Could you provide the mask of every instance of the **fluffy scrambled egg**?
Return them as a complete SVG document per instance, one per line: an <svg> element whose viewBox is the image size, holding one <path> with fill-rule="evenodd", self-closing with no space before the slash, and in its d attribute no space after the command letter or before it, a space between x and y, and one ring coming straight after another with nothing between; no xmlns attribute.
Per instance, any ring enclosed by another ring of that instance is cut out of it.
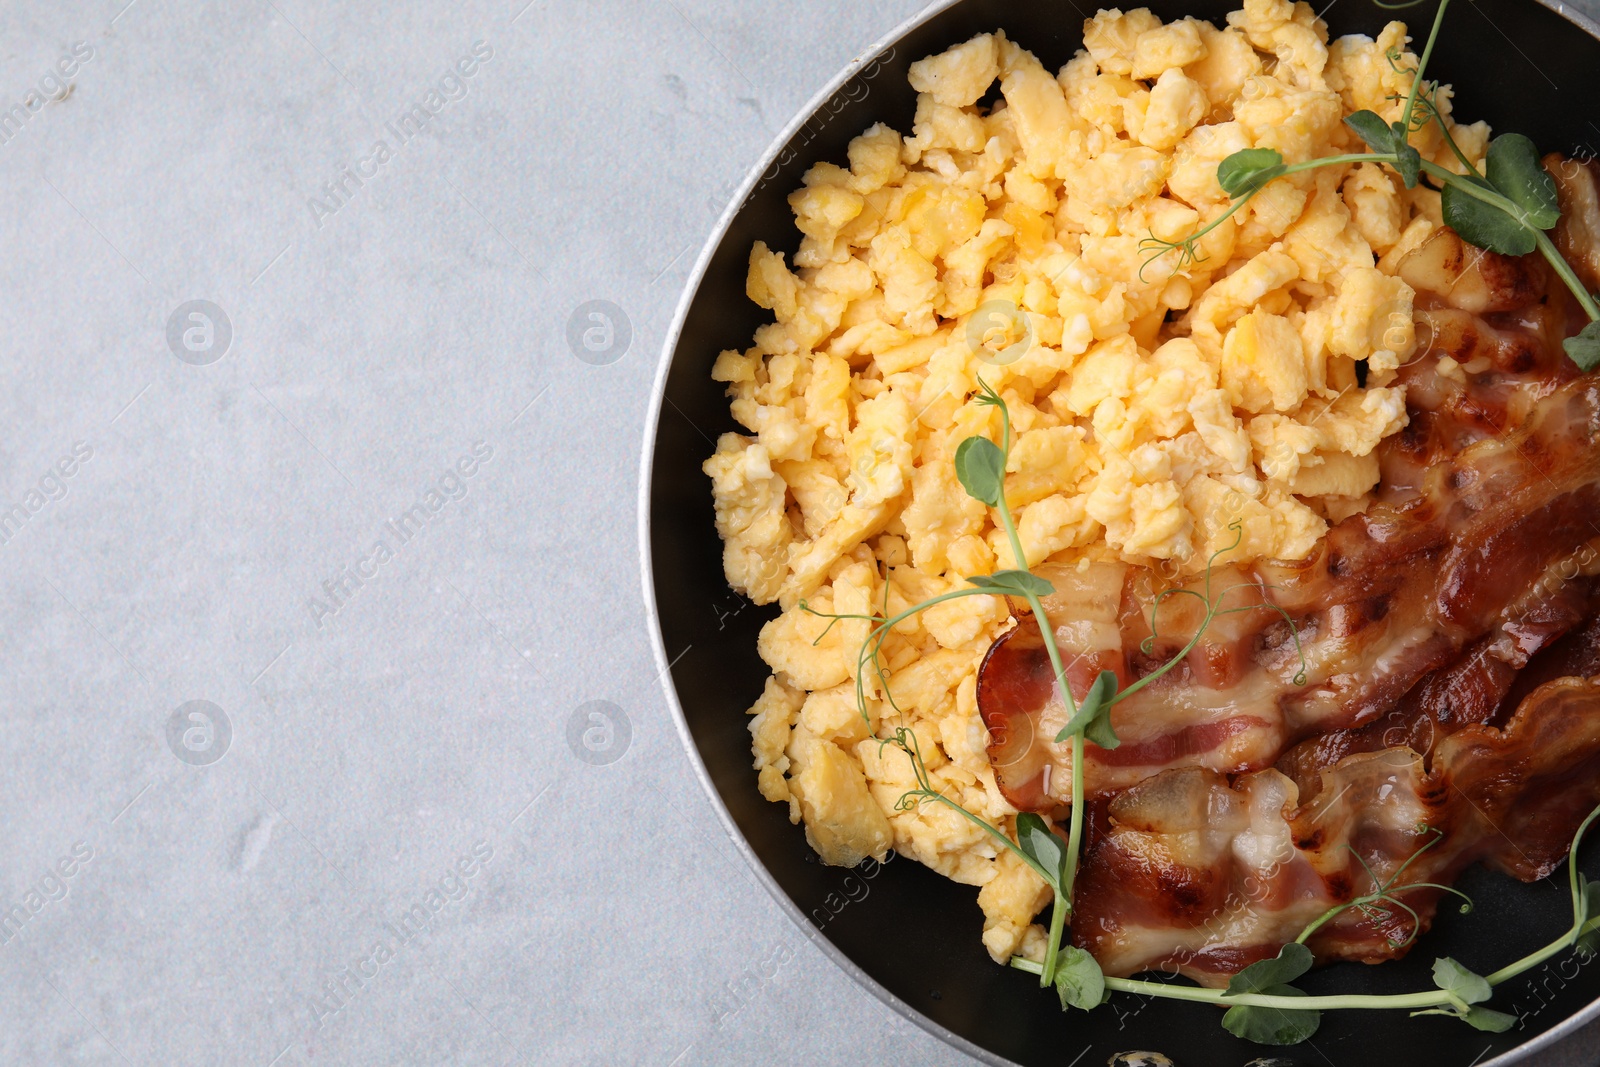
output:
<svg viewBox="0 0 1600 1067"><path fill-rule="evenodd" d="M975 698L978 661L1010 621L1003 599L977 596L943 604L897 624L883 648L893 706L872 671L865 680L870 725L856 708L856 662L874 612L896 612L983 574L1026 562L1114 559L1188 576L1244 531L1229 560L1305 557L1333 522L1364 509L1380 476L1374 446L1407 422L1396 370L1413 353L1412 290L1396 274L1397 261L1442 224L1437 193L1407 189L1376 163L1321 168L1277 180L1200 240L1192 258L1171 250L1151 260L1145 240L1179 241L1219 217L1231 202L1216 180L1217 164L1240 148L1273 147L1288 163L1364 149L1341 118L1362 108L1396 121L1415 65L1404 24L1391 22L1379 36L1333 40L1304 2L1249 0L1219 28L1191 18L1164 25L1147 10L1104 10L1084 24L1084 49L1055 74L1002 33L984 34L910 66L918 101L911 136L877 124L850 143L847 166L819 162L789 198L802 239L791 262L759 242L750 253L747 296L775 314L746 351L723 351L713 368L747 434L725 433L708 462L729 582L760 604L778 600L784 612L761 631L758 651L775 672L750 714L760 790L788 808L826 862L849 865L892 848L980 891L987 947L997 960L1041 946L1044 932L1030 923L1050 892L1031 871L942 804L896 805L916 783L906 756L874 739L901 725L913 729L935 788L1008 831L1015 813L995 787ZM1016 561L995 514L961 490L951 460L964 437L1000 434L999 413L972 400L980 376L1006 399L1016 432L1005 485L1027 559ZM1482 159L1489 130L1450 125L1467 156ZM1412 137L1424 156L1454 165L1434 127ZM987 110L977 104L998 80L1001 100Z"/></svg>

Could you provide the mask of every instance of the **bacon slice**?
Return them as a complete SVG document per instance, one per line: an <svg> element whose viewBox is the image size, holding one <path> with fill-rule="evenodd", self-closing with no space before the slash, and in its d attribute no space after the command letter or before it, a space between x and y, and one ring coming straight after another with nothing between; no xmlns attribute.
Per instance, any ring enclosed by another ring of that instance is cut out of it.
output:
<svg viewBox="0 0 1600 1067"><path fill-rule="evenodd" d="M1410 425L1378 447L1383 477L1373 506L1333 527L1312 558L1218 569L1209 591L1238 612L1216 616L1182 662L1112 709L1118 749L1086 748L1084 773L1090 826L1072 934L1112 975L1165 966L1212 985L1277 948L1330 906L1360 896L1381 880L1440 833L1404 880L1445 882L1480 860L1522 879L1542 878L1561 858L1577 822L1600 798L1600 438L1600 377L1580 375L1559 346L1581 324L1565 291L1537 256L1512 258L1472 250L1446 229L1400 265L1415 290L1421 354L1402 370ZM1155 636L1150 615L1166 583L1144 568L1102 564L1040 571L1057 589L1045 602L1076 698L1103 668L1115 671L1123 690L1158 670L1204 622L1202 582L1162 601ZM1016 626L994 643L980 670L978 697L998 786L1016 808L1063 816L1072 794L1069 746L1053 740L1066 721L1035 618L1015 603ZM1346 911L1310 941L1318 957L1375 961L1403 953L1417 924L1400 908L1386 916ZM1558 177L1565 215L1556 236L1571 258L1600 266L1600 171L1587 167ZM1427 926L1439 891L1414 889L1403 897Z"/></svg>
<svg viewBox="0 0 1600 1067"><path fill-rule="evenodd" d="M1399 503L1382 502L1334 527L1310 560L1226 569L1212 575L1212 591L1229 590L1224 607L1275 604L1294 619L1294 634L1279 614L1264 607L1216 618L1181 665L1114 707L1111 720L1124 745L1112 752L1088 750L1085 789L1095 795L1122 790L1171 765L1200 766L1228 774L1271 766L1287 746L1308 737L1364 727L1397 707L1419 682L1457 662L1471 648L1491 668L1521 669L1531 654L1584 620L1589 575L1600 569L1600 452L1588 443L1600 430L1600 380L1576 377L1533 403L1517 428L1484 435L1452 455L1440 447L1419 491ZM1034 619L1021 614L1018 626L995 643L979 672L979 706L991 734L990 760L1007 799L1023 810L1046 810L1072 795L1068 746L1053 741L1068 715L1051 693L1049 664ZM1161 649L1142 655L1157 587L1148 570L1091 566L1087 580L1041 569L1058 587L1044 607L1053 620L1075 698L1083 694L1099 669L1115 670L1123 687L1155 669L1187 641L1204 616L1197 598L1170 600L1160 608ZM1431 437L1459 437L1451 416L1433 419ZM1470 383L1449 401L1471 403ZM1114 613L1107 590L1121 577ZM1581 560L1570 580L1560 575ZM1481 391L1502 390L1498 379Z"/></svg>
<svg viewBox="0 0 1600 1067"><path fill-rule="evenodd" d="M1203 768L1170 769L1116 795L1105 812L1106 825L1087 854L1075 896L1073 941L1094 953L1109 975L1159 969L1184 974L1206 985L1221 986L1241 967L1271 955L1330 907L1371 892L1432 841L1400 875L1397 894L1422 920L1392 906L1382 912L1347 910L1316 932L1308 943L1318 958L1376 962L1400 955L1430 923L1441 893L1433 889L1399 889L1410 882L1451 882L1463 868L1479 860L1527 881L1546 876L1561 862L1578 821L1600 800L1600 680L1567 678L1547 683L1529 697L1504 729L1475 723L1440 740L1429 770L1422 756L1402 746L1357 754L1324 771L1317 797L1300 805L1295 782L1273 768L1240 776L1230 784L1228 777Z"/></svg>

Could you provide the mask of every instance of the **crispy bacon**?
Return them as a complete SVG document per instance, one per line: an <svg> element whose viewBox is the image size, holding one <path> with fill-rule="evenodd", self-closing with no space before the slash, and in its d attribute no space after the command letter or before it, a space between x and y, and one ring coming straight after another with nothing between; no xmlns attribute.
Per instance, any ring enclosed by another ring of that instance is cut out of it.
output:
<svg viewBox="0 0 1600 1067"><path fill-rule="evenodd" d="M1297 564L1265 562L1212 574L1212 589L1230 609L1273 602L1294 620L1294 630L1265 606L1215 618L1181 665L1115 707L1111 721L1125 744L1113 752L1089 750L1085 789L1095 795L1123 789L1172 765L1195 765L1226 773L1254 771L1274 763L1286 747L1305 738L1365 726L1396 708L1419 683L1468 655L1478 655L1491 675L1501 664L1514 672L1534 653L1582 621L1587 611L1587 576L1600 569L1600 452L1588 443L1600 430L1600 379L1572 378L1532 406L1521 423L1449 455L1440 447L1420 491L1397 503L1382 502L1334 527L1313 557ZM1045 609L1059 624L1056 634L1075 696L1081 696L1099 669L1113 669L1124 688L1181 648L1204 618L1199 598L1170 599L1160 607L1160 649L1142 656L1157 585L1149 571L1102 563L1081 575L1041 569L1058 587ZM1002 791L1020 808L1042 810L1072 795L1066 745L1052 741L1068 716L1059 700L1051 699L1049 666L1035 622L1026 616L990 650L980 674L979 704L993 739L990 755ZM1441 416L1433 428L1456 437Z"/></svg>
<svg viewBox="0 0 1600 1067"><path fill-rule="evenodd" d="M1448 881L1479 861L1526 880L1545 876L1561 858L1577 822L1600 797L1600 377L1580 375L1559 346L1578 327L1568 295L1539 258L1483 254L1442 230L1400 265L1417 294L1419 355L1402 370L1410 424L1378 449L1383 478L1370 509L1335 525L1310 559L1218 568L1208 593L1234 612L1213 617L1184 661L1112 708L1120 748L1086 747L1084 786L1092 814L1071 935L1115 975L1164 966L1213 985L1289 940L1329 907L1368 892L1430 841L1402 881ZM1057 590L1044 601L1075 698L1106 668L1127 688L1165 664L1205 623L1204 581L1162 599L1154 635L1150 615L1165 584L1150 570L1118 564L1039 570ZM1066 720L1035 619L1016 604L1017 625L993 645L980 670L978 694L998 786L1017 808L1062 816L1073 792L1068 746L1053 741ZM1376 961L1402 954L1417 930L1405 910L1345 912L1310 939L1318 958ZM1600 180L1585 164L1562 165L1560 244L1575 261L1600 265ZM1417 889L1402 895L1426 928L1440 893Z"/></svg>
<svg viewBox="0 0 1600 1067"><path fill-rule="evenodd" d="M1353 755L1321 773L1321 791L1302 805L1295 782L1274 768L1229 778L1199 767L1167 770L1115 796L1107 812L1110 825L1085 857L1072 929L1074 943L1093 952L1107 972L1119 976L1156 968L1182 973L1206 985L1223 985L1238 968L1275 953L1329 907L1375 891L1415 855L1395 884L1396 896L1417 913L1418 922L1402 908L1343 911L1308 941L1318 958L1376 962L1397 955L1429 925L1441 892L1432 888L1404 889L1410 883L1451 881L1468 865L1481 861L1527 881L1546 876L1561 862L1576 824L1600 799L1600 681L1563 678L1546 684L1530 695L1504 729L1475 723L1439 740L1430 763L1407 747L1392 747Z"/></svg>

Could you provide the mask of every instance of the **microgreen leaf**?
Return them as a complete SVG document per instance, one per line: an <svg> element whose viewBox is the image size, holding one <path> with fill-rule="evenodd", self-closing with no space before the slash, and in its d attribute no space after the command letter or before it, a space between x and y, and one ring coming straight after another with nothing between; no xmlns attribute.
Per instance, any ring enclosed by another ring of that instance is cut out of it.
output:
<svg viewBox="0 0 1600 1067"><path fill-rule="evenodd" d="M1410 1012L1412 1016L1439 1015L1458 1019L1479 1030L1494 1032L1502 1032L1510 1028L1517 1020L1516 1016L1473 1004L1464 1010L1456 1007L1443 1007Z"/></svg>
<svg viewBox="0 0 1600 1067"><path fill-rule="evenodd" d="M1232 198L1238 198L1254 192L1284 172L1283 156L1277 150L1266 148L1251 148L1237 151L1225 158L1218 166L1217 179L1224 191Z"/></svg>
<svg viewBox="0 0 1600 1067"><path fill-rule="evenodd" d="M1408 143L1408 130L1402 122L1387 124L1374 111L1362 110L1347 116L1344 121L1374 153L1394 156L1393 164L1407 188L1414 188L1418 183L1421 171L1421 158L1419 152Z"/></svg>
<svg viewBox="0 0 1600 1067"><path fill-rule="evenodd" d="M1114 671L1102 670L1078 706L1077 712L1058 734L1055 740L1059 743L1065 741L1073 735L1081 732L1087 740L1106 750L1115 749L1120 743L1110 724L1109 711L1117 689L1117 677Z"/></svg>
<svg viewBox="0 0 1600 1067"><path fill-rule="evenodd" d="M1415 188L1420 180L1421 172L1421 156L1416 148L1403 141L1396 145L1394 167L1400 174L1406 189Z"/></svg>
<svg viewBox="0 0 1600 1067"><path fill-rule="evenodd" d="M1394 132L1376 113L1370 110L1361 110L1346 116L1344 122L1376 153L1391 154L1395 149Z"/></svg>
<svg viewBox="0 0 1600 1067"><path fill-rule="evenodd" d="M1469 970L1450 957L1435 959L1432 970L1434 981L1439 988L1469 1004L1476 1004L1486 1000L1492 995L1492 989L1486 979Z"/></svg>
<svg viewBox="0 0 1600 1067"><path fill-rule="evenodd" d="M1476 1005L1466 1012L1457 1016L1477 1030L1497 1033L1506 1031L1517 1022L1517 1016Z"/></svg>
<svg viewBox="0 0 1600 1067"><path fill-rule="evenodd" d="M1269 987L1282 985L1293 981L1309 971L1314 961L1311 951L1304 945L1296 942L1289 942L1282 947L1276 957L1258 961L1235 974L1227 987L1226 995L1235 995L1247 993L1265 993Z"/></svg>
<svg viewBox="0 0 1600 1067"><path fill-rule="evenodd" d="M1507 133L1497 137L1490 143L1485 160L1485 175L1489 183L1524 211L1526 222L1542 230L1549 230L1560 219L1560 213L1554 181L1540 163L1538 151L1530 139L1521 134Z"/></svg>
<svg viewBox="0 0 1600 1067"><path fill-rule="evenodd" d="M1074 1007L1089 1011L1104 1002L1107 996L1104 975L1098 963L1090 953L1080 948L1068 945L1062 948L1054 979L1063 1010Z"/></svg>
<svg viewBox="0 0 1600 1067"><path fill-rule="evenodd" d="M1103 750L1112 750L1118 747L1121 743L1110 723L1109 712L1109 703L1101 705L1102 711L1083 728L1086 740Z"/></svg>
<svg viewBox="0 0 1600 1067"><path fill-rule="evenodd" d="M999 571L987 576L974 576L967 578L968 583L976 587L1005 595L1026 596L1030 594L1037 596L1045 596L1055 592L1052 583L1027 571L1011 569Z"/></svg>
<svg viewBox="0 0 1600 1067"><path fill-rule="evenodd" d="M1504 1032L1517 1022L1517 1016L1501 1012L1478 1005L1472 1005L1464 1011L1457 1008L1436 1008L1411 1012L1411 1016L1434 1015L1442 1015L1458 1019L1479 1030L1493 1032Z"/></svg>
<svg viewBox="0 0 1600 1067"><path fill-rule="evenodd" d="M1584 371L1590 371L1600 364L1600 321L1590 321L1576 336L1568 338L1562 344L1569 358Z"/></svg>
<svg viewBox="0 0 1600 1067"><path fill-rule="evenodd" d="M1535 231L1498 207L1484 202L1463 191L1461 186L1467 183L1492 191L1498 191L1485 180L1469 174L1451 179L1444 187L1442 195L1442 211L1444 222L1466 241L1480 248L1506 255L1522 255L1532 251L1537 245Z"/></svg>
<svg viewBox="0 0 1600 1067"><path fill-rule="evenodd" d="M1293 1045L1306 1040L1315 1033L1320 1022L1320 1011L1236 1005L1225 1013L1221 1024L1231 1033L1240 1038L1264 1045ZM1258 991L1262 993L1277 996L1306 996L1304 992L1287 985L1276 985Z"/></svg>
<svg viewBox="0 0 1600 1067"><path fill-rule="evenodd" d="M955 452L954 463L957 476L963 487L970 496L992 507L999 505L1003 483L1005 458L1001 449L986 437L974 436L962 441Z"/></svg>
<svg viewBox="0 0 1600 1067"><path fill-rule="evenodd" d="M1492 988L1486 979L1469 970L1449 957L1435 959L1432 975L1437 986L1448 994L1455 1003L1453 1007L1434 1009L1414 1014L1442 1014L1459 1018L1480 1031L1501 1032L1507 1029L1516 1021L1516 1017L1481 1006L1492 994Z"/></svg>
<svg viewBox="0 0 1600 1067"><path fill-rule="evenodd" d="M1016 831L1018 844L1025 856L1034 861L1046 874L1046 879L1054 889L1059 889L1067 860L1066 844L1048 826L1040 815L1030 812L1018 814L1016 821Z"/></svg>
<svg viewBox="0 0 1600 1067"><path fill-rule="evenodd" d="M1448 179L1441 198L1444 221L1470 244L1503 254L1523 255L1537 248L1537 232L1554 226L1560 216L1553 180L1540 164L1536 148L1528 138L1517 134L1504 134L1490 144L1485 162L1486 178L1466 174ZM1468 184L1500 194L1518 208L1515 213L1477 198L1464 191Z"/></svg>

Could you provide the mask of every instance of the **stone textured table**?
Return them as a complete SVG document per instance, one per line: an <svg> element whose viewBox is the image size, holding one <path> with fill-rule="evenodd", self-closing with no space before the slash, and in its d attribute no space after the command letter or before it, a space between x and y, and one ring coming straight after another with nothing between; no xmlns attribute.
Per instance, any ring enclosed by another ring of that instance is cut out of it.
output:
<svg viewBox="0 0 1600 1067"><path fill-rule="evenodd" d="M399 4L67 0L0 9L0 173L3 177L0 432L0 909L0 1064L970 1064L855 984L761 890L720 828L669 718L643 615L635 521L641 429L672 308L726 198L775 133L834 72L917 7L912 1L832 6L697 0L586 4L550 0L412 0Z"/></svg>

